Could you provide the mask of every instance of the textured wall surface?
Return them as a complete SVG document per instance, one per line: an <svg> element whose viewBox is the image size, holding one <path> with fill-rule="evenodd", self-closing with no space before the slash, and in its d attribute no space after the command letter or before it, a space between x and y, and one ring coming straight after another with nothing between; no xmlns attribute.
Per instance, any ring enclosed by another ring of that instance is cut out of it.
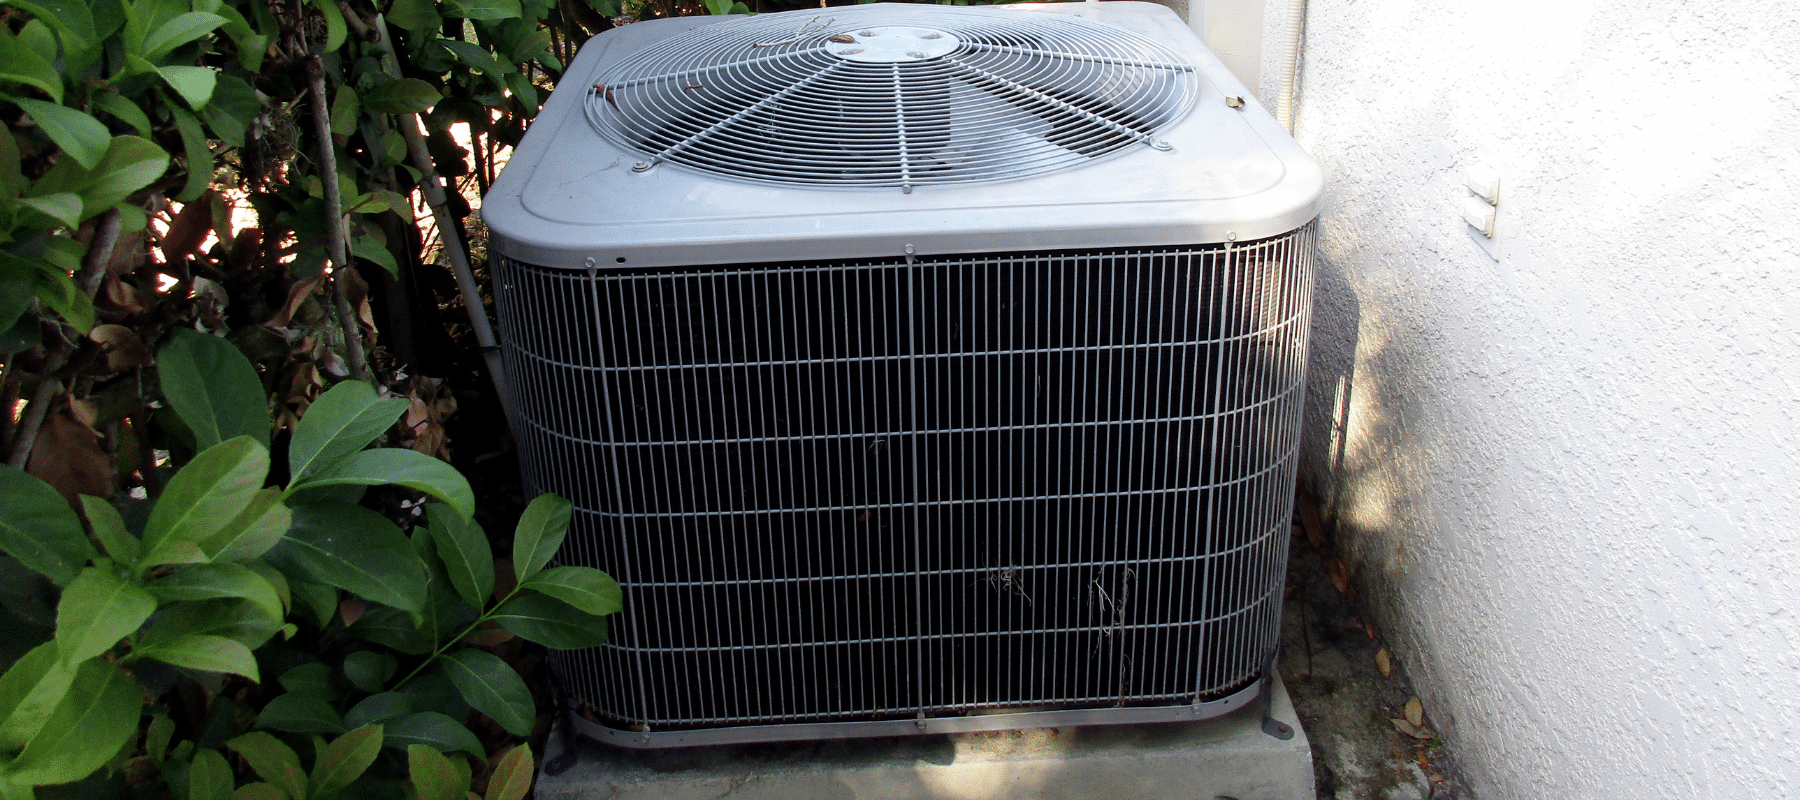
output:
<svg viewBox="0 0 1800 800"><path fill-rule="evenodd" d="M1800 4L1666 0L1310 0L1297 134L1328 174L1303 475L1335 513L1359 582L1482 798L1755 798L1800 796L1800 337ZM1462 167L1482 153L1502 163L1503 260L1476 246L1458 212Z"/></svg>

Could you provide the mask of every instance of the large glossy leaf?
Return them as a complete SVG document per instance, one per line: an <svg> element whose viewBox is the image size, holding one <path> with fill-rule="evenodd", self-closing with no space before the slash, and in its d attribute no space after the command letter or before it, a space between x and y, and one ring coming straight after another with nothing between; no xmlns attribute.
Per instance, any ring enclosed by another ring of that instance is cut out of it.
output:
<svg viewBox="0 0 1800 800"><path fill-rule="evenodd" d="M417 792L419 800L464 800L469 790L468 782L461 780L451 760L437 749L425 744L409 743L407 746L409 777Z"/></svg>
<svg viewBox="0 0 1800 800"><path fill-rule="evenodd" d="M183 145L187 178L182 188L174 195L174 199L186 203L199 198L206 190L213 176L213 158L204 129L198 116L180 107L171 105L167 109L176 123L178 133Z"/></svg>
<svg viewBox="0 0 1800 800"><path fill-rule="evenodd" d="M227 439L248 435L266 448L269 442L268 401L254 367L236 347L223 339L184 329L176 329L157 355L157 366L164 396L193 432L199 449L205 450Z"/></svg>
<svg viewBox="0 0 1800 800"><path fill-rule="evenodd" d="M432 652L438 645L438 641L424 629L416 617L398 609L387 606L378 605L368 609L357 621L346 629L347 633L356 638L386 646L399 652L414 655L422 655Z"/></svg>
<svg viewBox="0 0 1800 800"><path fill-rule="evenodd" d="M267 704L257 718L256 727L260 729L270 729L293 733L312 734L338 734L346 730L344 719L328 702L316 696L299 694L290 691L275 698Z"/></svg>
<svg viewBox="0 0 1800 800"><path fill-rule="evenodd" d="M147 137L152 135L152 126L147 114L135 103L121 95L110 92L101 92L92 96L91 100L94 106L107 112L120 121L130 125L142 136Z"/></svg>
<svg viewBox="0 0 1800 800"><path fill-rule="evenodd" d="M622 610L622 591L617 582L604 572L588 567L566 566L548 569L534 575L522 583L521 588L540 592L562 601L589 615L604 616Z"/></svg>
<svg viewBox="0 0 1800 800"><path fill-rule="evenodd" d="M504 20L518 18L521 14L520 0L447 0L443 4L445 15L476 20Z"/></svg>
<svg viewBox="0 0 1800 800"><path fill-rule="evenodd" d="M190 66L161 66L154 68L164 81L194 109L202 109L210 99L216 86L218 73L209 68Z"/></svg>
<svg viewBox="0 0 1800 800"><path fill-rule="evenodd" d="M191 636L217 636L234 640L253 650L265 643L282 626L280 621L269 617L259 608L247 601L230 599L179 602L162 608L152 623L140 638L139 645L145 647L176 641Z"/></svg>
<svg viewBox="0 0 1800 800"><path fill-rule="evenodd" d="M554 494L544 493L533 499L519 520L515 532L513 548L515 576L522 582L539 571L552 559L563 542L572 514L572 505L566 500Z"/></svg>
<svg viewBox="0 0 1800 800"><path fill-rule="evenodd" d="M437 10L437 4L432 0L395 0L387 16L387 21L408 31L417 32L435 31L441 27L442 19Z"/></svg>
<svg viewBox="0 0 1800 800"><path fill-rule="evenodd" d="M189 669L242 675L254 682L261 682L256 661L248 647L236 640L220 636L195 634L143 645L133 651L133 656L157 661Z"/></svg>
<svg viewBox="0 0 1800 800"><path fill-rule="evenodd" d="M76 51L87 50L97 42L96 27L91 13L86 3L76 0L7 0L7 4L23 9L46 24L58 33L67 49Z"/></svg>
<svg viewBox="0 0 1800 800"><path fill-rule="evenodd" d="M140 541L126 529L124 521L117 509L104 499L88 495L79 495L83 513L95 536L109 556L122 566L129 567L135 566L140 556Z"/></svg>
<svg viewBox="0 0 1800 800"><path fill-rule="evenodd" d="M60 160L31 187L30 196L43 196L72 191L81 197L84 218L91 218L114 207L161 176L168 169L169 157L161 148L146 139L127 135L113 137L99 165L90 169L73 158Z"/></svg>
<svg viewBox="0 0 1800 800"><path fill-rule="evenodd" d="M429 525L428 534L436 545L436 554L442 562L450 582L460 597L473 608L482 610L493 591L495 578L492 550L484 530L471 519L457 514L447 506L433 503L427 506Z"/></svg>
<svg viewBox="0 0 1800 800"><path fill-rule="evenodd" d="M197 751L188 769L188 785L187 800L232 800L236 782L230 766L222 754L210 748L202 748Z"/></svg>
<svg viewBox="0 0 1800 800"><path fill-rule="evenodd" d="M427 745L443 752L460 751L468 753L479 759L484 757L485 749L478 738L466 727L446 714L434 711L427 711L409 714L385 723L385 744L390 747L401 748L417 745Z"/></svg>
<svg viewBox="0 0 1800 800"><path fill-rule="evenodd" d="M417 614L423 604L426 588L426 574L422 564L399 528L378 513L356 505L328 501L304 505L294 509L294 522L286 537L266 555L267 560L294 576L313 582L336 586L373 601Z"/></svg>
<svg viewBox="0 0 1800 800"><path fill-rule="evenodd" d="M0 679L0 752L12 752L24 747L40 730L57 705L68 692L77 671L61 663L53 641L38 645L18 660Z"/></svg>
<svg viewBox="0 0 1800 800"><path fill-rule="evenodd" d="M0 549L29 568L45 575L58 585L67 585L96 554L83 532L80 521L60 494L44 481L10 465L0 464Z"/></svg>
<svg viewBox="0 0 1800 800"><path fill-rule="evenodd" d="M414 709L409 696L399 692L382 692L368 696L360 701L345 714L344 721L347 727L356 728L371 724L384 723L413 713Z"/></svg>
<svg viewBox="0 0 1800 800"><path fill-rule="evenodd" d="M315 662L293 667L278 678L278 683L291 694L311 696L326 701L337 700L341 695L333 676L330 666L323 663Z"/></svg>
<svg viewBox="0 0 1800 800"><path fill-rule="evenodd" d="M16 201L19 205L29 209L62 226L72 229L79 227L83 209L80 197L74 193L64 192L40 197L20 198Z"/></svg>
<svg viewBox="0 0 1800 800"><path fill-rule="evenodd" d="M13 37L10 27L0 31L0 80L22 83L38 88L50 96L54 102L61 103L63 98L63 80L47 59Z"/></svg>
<svg viewBox="0 0 1800 800"><path fill-rule="evenodd" d="M243 598L251 602L275 620L285 617L283 606L275 588L265 577L249 567L233 563L179 565L168 575L148 583L146 587L158 600L166 602L220 598Z"/></svg>
<svg viewBox="0 0 1800 800"><path fill-rule="evenodd" d="M225 742L226 747L239 754L257 775L288 792L291 798L306 798L309 783L298 756L289 746L267 732L254 731Z"/></svg>
<svg viewBox="0 0 1800 800"><path fill-rule="evenodd" d="M256 492L238 514L215 533L199 544L201 550L208 558L220 561L246 561L261 556L278 542L291 525L292 513L284 503L281 490L271 487Z"/></svg>
<svg viewBox="0 0 1800 800"><path fill-rule="evenodd" d="M532 752L528 744L522 743L506 753L495 766L489 778L485 800L522 800L530 788L535 774Z"/></svg>
<svg viewBox="0 0 1800 800"><path fill-rule="evenodd" d="M442 99L441 93L425 81L414 78L401 78L376 86L362 96L362 106L379 113L398 114L424 113Z"/></svg>
<svg viewBox="0 0 1800 800"><path fill-rule="evenodd" d="M408 402L405 398L380 398L369 383L353 380L339 383L315 399L294 429L289 451L290 482L300 482L318 468L337 461L361 450L390 427L406 410Z"/></svg>
<svg viewBox="0 0 1800 800"><path fill-rule="evenodd" d="M534 719L534 707L530 692L517 672L502 659L484 651L473 649L460 649L438 660L445 674L470 706L486 715L515 737L528 735Z"/></svg>
<svg viewBox="0 0 1800 800"><path fill-rule="evenodd" d="M368 692L380 692L398 672L398 662L393 656L368 650L362 650L348 654L345 658L343 669L345 677L358 688Z"/></svg>
<svg viewBox="0 0 1800 800"><path fill-rule="evenodd" d="M176 48L208 34L226 23L226 19L216 14L195 11L182 14L164 23L145 38L143 57L153 61L160 58Z"/></svg>
<svg viewBox="0 0 1800 800"><path fill-rule="evenodd" d="M320 750L310 777L315 798L333 798L365 772L379 754L383 739L382 725L365 725L344 734Z"/></svg>
<svg viewBox="0 0 1800 800"><path fill-rule="evenodd" d="M335 0L311 0L312 4L319 10L326 23L326 39L323 51L328 53L336 51L341 47L347 36L346 22Z"/></svg>
<svg viewBox="0 0 1800 800"><path fill-rule="evenodd" d="M24 750L9 768L11 779L26 784L59 784L79 780L103 766L136 734L142 705L140 684L120 668L103 660L96 659L82 663L68 692Z"/></svg>
<svg viewBox="0 0 1800 800"><path fill-rule="evenodd" d="M87 169L96 170L106 155L112 138L105 125L84 112L56 103L20 98L16 102L57 146Z"/></svg>
<svg viewBox="0 0 1800 800"><path fill-rule="evenodd" d="M307 479L290 484L288 491L290 497L297 489L345 485L367 486L396 484L424 492L446 503L465 517L473 517L474 493L464 476L448 463L412 450L386 448L357 452L314 470Z"/></svg>
<svg viewBox="0 0 1800 800"><path fill-rule="evenodd" d="M96 566L84 569L65 589L57 608L56 642L60 656L65 664L75 664L106 652L126 636L137 630L157 608L156 599L145 590L120 578L105 568Z"/></svg>
<svg viewBox="0 0 1800 800"><path fill-rule="evenodd" d="M572 650L598 646L606 642L608 628L606 618L587 614L557 599L543 595L526 595L510 600L495 611L492 618L508 631L523 638L554 649Z"/></svg>
<svg viewBox="0 0 1800 800"><path fill-rule="evenodd" d="M231 529L248 507L262 507L256 497L268 472L270 461L266 448L248 436L239 436L204 450L172 478L153 509L146 524L142 544L145 554L142 560L144 566L207 560L202 544Z"/></svg>

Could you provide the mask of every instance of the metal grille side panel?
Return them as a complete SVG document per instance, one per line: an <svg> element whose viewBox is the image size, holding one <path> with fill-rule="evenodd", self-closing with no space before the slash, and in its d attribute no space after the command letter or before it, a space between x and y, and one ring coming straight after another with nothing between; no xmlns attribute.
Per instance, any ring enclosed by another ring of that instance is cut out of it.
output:
<svg viewBox="0 0 1800 800"><path fill-rule="evenodd" d="M562 657L574 691L607 725L630 730L945 717L987 709L1083 709L1190 704L1221 698L1259 679L1276 643L1310 312L1313 227L1243 245L838 263L592 272L549 270L496 258L497 300L520 419L515 421L527 484L571 498L578 512L561 560L606 569L626 588L610 645Z"/></svg>

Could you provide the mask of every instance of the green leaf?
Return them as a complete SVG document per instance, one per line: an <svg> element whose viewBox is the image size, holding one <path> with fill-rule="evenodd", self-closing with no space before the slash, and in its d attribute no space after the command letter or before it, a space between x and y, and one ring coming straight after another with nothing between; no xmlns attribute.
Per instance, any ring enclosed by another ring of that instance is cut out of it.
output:
<svg viewBox="0 0 1800 800"><path fill-rule="evenodd" d="M205 191L213 176L213 156L199 118L192 113L178 107L170 106L169 110L176 124L183 147L187 177L183 187L173 198L184 203L194 201Z"/></svg>
<svg viewBox="0 0 1800 800"><path fill-rule="evenodd" d="M253 650L262 645L281 627L280 621L268 617L263 611L247 601L228 599L182 601L162 608L150 626L139 639L139 647L146 647L179 640L191 636L216 636L234 640Z"/></svg>
<svg viewBox="0 0 1800 800"><path fill-rule="evenodd" d="M11 197L23 192L29 184L22 174L21 156L11 129L0 129L0 196Z"/></svg>
<svg viewBox="0 0 1800 800"><path fill-rule="evenodd" d="M188 783L187 800L231 800L236 782L230 766L222 754L210 748L197 750L188 770Z"/></svg>
<svg viewBox="0 0 1800 800"><path fill-rule="evenodd" d="M446 15L474 20L509 20L521 16L521 8L519 0L446 0L443 4Z"/></svg>
<svg viewBox="0 0 1800 800"><path fill-rule="evenodd" d="M475 649L459 649L438 660L446 675L469 705L492 719L508 732L516 736L528 736L534 720L534 707L530 693L520 676L505 661L487 652Z"/></svg>
<svg viewBox="0 0 1800 800"><path fill-rule="evenodd" d="M57 610L56 638L59 654L65 664L76 664L108 651L123 638L138 629L157 608L156 599L143 589L121 579L105 568L95 566L83 569L64 591Z"/></svg>
<svg viewBox="0 0 1800 800"><path fill-rule="evenodd" d="M48 577L59 586L68 585L88 562L96 556L83 531L79 519L59 493L44 481L10 465L0 464L0 549L27 567Z"/></svg>
<svg viewBox="0 0 1800 800"><path fill-rule="evenodd" d="M311 619L321 628L325 627L336 612L338 605L337 591L333 586L297 579L289 575L289 586L296 602L296 610L303 608L312 613Z"/></svg>
<svg viewBox="0 0 1800 800"><path fill-rule="evenodd" d="M369 90L362 99L363 106L376 113L397 114L423 113L438 103L442 98L442 94L428 83L417 78L401 78L377 86Z"/></svg>
<svg viewBox="0 0 1800 800"><path fill-rule="evenodd" d="M286 493L291 496L297 489L344 485L358 485L363 486L397 484L421 491L447 503L459 513L467 517L474 515L474 497L472 489L461 473L448 463L415 451L395 448L357 452L315 470L303 481L291 483Z"/></svg>
<svg viewBox="0 0 1800 800"><path fill-rule="evenodd" d="M71 229L78 228L82 217L82 204L78 195L65 192L39 197L17 199L18 203L39 213Z"/></svg>
<svg viewBox="0 0 1800 800"><path fill-rule="evenodd" d="M167 602L221 598L244 598L276 620L284 619L283 607L274 586L258 572L246 566L234 563L221 562L204 564L189 564L176 567L172 573L147 584L146 588L160 601Z"/></svg>
<svg viewBox="0 0 1800 800"><path fill-rule="evenodd" d="M269 456L265 447L247 436L240 435L204 450L172 478L151 512L143 534L144 566L207 559L201 543L209 543L219 534L231 535L242 514L259 509L266 503L257 497L269 468Z"/></svg>
<svg viewBox="0 0 1800 800"><path fill-rule="evenodd" d="M19 98L14 101L28 113L40 129L56 144L81 165L90 170L98 170L111 142L111 134L103 124L86 113L54 103L31 99Z"/></svg>
<svg viewBox="0 0 1800 800"><path fill-rule="evenodd" d="M244 561L257 558L278 543L291 524L291 512L283 502L281 490L271 487L256 492L233 519L198 546L208 558L219 561Z"/></svg>
<svg viewBox="0 0 1800 800"><path fill-rule="evenodd" d="M178 47L205 36L226 23L226 18L215 14L197 11L179 15L163 24L147 36L144 43L145 51L143 55L146 59L154 61L166 55Z"/></svg>
<svg viewBox="0 0 1800 800"><path fill-rule="evenodd" d="M295 667L282 674L278 679L278 683L290 693L298 695L309 695L325 701L332 701L341 697L330 667L324 663L314 662Z"/></svg>
<svg viewBox="0 0 1800 800"><path fill-rule="evenodd" d="M260 729L273 729L291 733L312 734L338 734L346 730L345 722L338 712L327 702L317 696L299 694L291 691L275 698L267 704L257 718L256 727Z"/></svg>
<svg viewBox="0 0 1800 800"><path fill-rule="evenodd" d="M356 93L349 85L339 86L329 110L329 122L331 132L339 136L348 136L356 131L360 106Z"/></svg>
<svg viewBox="0 0 1800 800"><path fill-rule="evenodd" d="M369 383L351 380L337 384L314 400L295 428L289 450L290 481L301 481L318 468L330 464L361 450L390 427L406 410L409 402L404 398L381 399Z"/></svg>
<svg viewBox="0 0 1800 800"><path fill-rule="evenodd" d="M574 566L565 566L548 569L534 575L522 583L521 588L540 592L562 601L590 615L603 616L622 610L622 591L616 581L607 574L596 569Z"/></svg>
<svg viewBox="0 0 1800 800"><path fill-rule="evenodd" d="M119 667L102 660L89 660L80 665L70 689L20 755L8 768L8 777L15 782L41 785L67 783L82 779L106 764L136 734L142 708L141 685Z"/></svg>
<svg viewBox="0 0 1800 800"><path fill-rule="evenodd" d="M235 639L210 635L190 635L167 641L140 645L133 653L134 658L146 658L189 669L240 675L260 684L260 677L255 659L249 648Z"/></svg>
<svg viewBox="0 0 1800 800"><path fill-rule="evenodd" d="M140 541L126 529L123 519L115 507L103 499L87 495L79 495L83 513L89 522L95 537L113 560L124 566L135 566L140 554Z"/></svg>
<svg viewBox="0 0 1800 800"><path fill-rule="evenodd" d="M333 798L365 772L379 754L383 739L382 725L367 725L343 734L320 751L310 777L315 798Z"/></svg>
<svg viewBox="0 0 1800 800"><path fill-rule="evenodd" d="M55 642L51 641L39 645L26 653L0 679L0 751L13 752L27 745L43 726L69 690L76 676L76 671L58 660Z"/></svg>
<svg viewBox="0 0 1800 800"><path fill-rule="evenodd" d="M552 493L544 493L533 499L519 520L515 533L512 553L516 577L522 582L543 568L554 556L564 540L572 514L572 505L566 500Z"/></svg>
<svg viewBox="0 0 1800 800"><path fill-rule="evenodd" d="M135 136L126 135L113 137L99 166L89 169L74 159L61 159L31 187L31 196L44 196L61 192L73 192L81 196L84 218L90 218L110 209L127 199L131 194L155 181L166 171L169 163L168 155L153 143Z"/></svg>
<svg viewBox="0 0 1800 800"><path fill-rule="evenodd" d="M194 432L198 449L205 450L229 438L250 436L266 448L269 441L269 420L267 396L253 366L237 348L223 339L185 329L176 329L158 354L157 361L164 397Z"/></svg>
<svg viewBox="0 0 1800 800"><path fill-rule="evenodd" d="M351 244L351 249L354 255L377 264L384 268L392 277L399 278L399 266L393 255L388 251L384 245L372 237L366 236L353 237Z"/></svg>
<svg viewBox="0 0 1800 800"><path fill-rule="evenodd" d="M447 49L459 60L482 74L498 77L503 76L507 73L517 71L512 66L498 60L487 50L476 44L453 39L438 39L438 43Z"/></svg>
<svg viewBox="0 0 1800 800"><path fill-rule="evenodd" d="M267 782L254 782L238 787L232 795L232 800L291 800L291 795L275 784Z"/></svg>
<svg viewBox="0 0 1800 800"><path fill-rule="evenodd" d="M146 756L154 762L160 762L164 760L169 745L175 731L175 724L171 717L164 713L155 713L146 729L144 745Z"/></svg>
<svg viewBox="0 0 1800 800"><path fill-rule="evenodd" d="M9 81L34 86L49 95L55 103L60 104L63 99L63 80L50 62L14 37L9 27L0 26L0 81Z"/></svg>
<svg viewBox="0 0 1800 800"><path fill-rule="evenodd" d="M413 743L406 746L408 758L409 777L417 792L418 800L464 800L469 790L469 782L460 780L457 771L449 758L430 745Z"/></svg>
<svg viewBox="0 0 1800 800"><path fill-rule="evenodd" d="M336 51L341 48L346 38L346 22L335 0L312 0L312 4L319 10L326 23L327 29L326 41L322 52L328 53Z"/></svg>
<svg viewBox="0 0 1800 800"><path fill-rule="evenodd" d="M350 653L346 657L343 665L345 677L358 688L371 693L381 692L398 671L398 661L392 656L367 650Z"/></svg>
<svg viewBox="0 0 1800 800"><path fill-rule="evenodd" d="M269 733L254 731L225 742L226 747L239 754L257 775L287 792L291 798L307 798L308 781L298 756L289 746Z"/></svg>
<svg viewBox="0 0 1800 800"><path fill-rule="evenodd" d="M485 800L522 800L530 789L535 773L532 751L527 743L522 743L506 754L495 766L489 778Z"/></svg>
<svg viewBox="0 0 1800 800"><path fill-rule="evenodd" d="M584 613L558 599L543 595L527 595L510 600L498 608L491 617L507 630L523 638L553 649L572 650L599 646L606 641L608 629L606 618Z"/></svg>
<svg viewBox="0 0 1800 800"><path fill-rule="evenodd" d="M397 691L373 694L359 702L345 715L345 724L353 728L376 723L385 723L413 712L410 697Z"/></svg>
<svg viewBox="0 0 1800 800"><path fill-rule="evenodd" d="M169 86L175 90L191 107L197 110L205 106L210 99L216 86L218 73L211 68L192 66L159 66L154 69Z"/></svg>
<svg viewBox="0 0 1800 800"><path fill-rule="evenodd" d="M120 121L132 126L140 136L147 137L152 135L151 122L143 110L132 101L115 92L107 91L94 94L90 99L95 107L108 113Z"/></svg>
<svg viewBox="0 0 1800 800"><path fill-rule="evenodd" d="M65 48L76 51L83 51L92 47L98 40L94 20L87 5L79 0L7 0L6 4L21 8L56 31L63 40Z"/></svg>
<svg viewBox="0 0 1800 800"><path fill-rule="evenodd" d="M438 30L442 25L442 19L436 8L436 3L431 0L395 0L386 18L391 23L411 32L418 33Z"/></svg>
<svg viewBox="0 0 1800 800"><path fill-rule="evenodd" d="M377 605L368 609L357 622L349 626L345 631L351 636L388 647L399 652L414 655L430 654L439 643L419 622L421 615L415 615L384 605Z"/></svg>
<svg viewBox="0 0 1800 800"><path fill-rule="evenodd" d="M495 572L491 547L483 530L476 522L456 514L449 506L434 503L427 506L429 525L428 534L436 544L436 552L443 564L452 586L464 601L477 610L484 608L494 589Z"/></svg>
<svg viewBox="0 0 1800 800"><path fill-rule="evenodd" d="M201 113L202 118L220 139L234 147L246 146L246 129L262 111L262 105L254 90L245 81L232 75L221 73L211 99Z"/></svg>
<svg viewBox="0 0 1800 800"><path fill-rule="evenodd" d="M286 537L265 558L285 571L309 581L336 586L373 601L417 615L423 602L426 589L426 572L403 533L393 523L374 511L355 505L328 501L304 505L294 509L294 522Z"/></svg>
<svg viewBox="0 0 1800 800"><path fill-rule="evenodd" d="M481 759L485 756L485 749L480 741L469 729L446 714L433 711L427 711L405 715L385 724L385 742L387 746L396 748L424 745L446 752L461 750Z"/></svg>

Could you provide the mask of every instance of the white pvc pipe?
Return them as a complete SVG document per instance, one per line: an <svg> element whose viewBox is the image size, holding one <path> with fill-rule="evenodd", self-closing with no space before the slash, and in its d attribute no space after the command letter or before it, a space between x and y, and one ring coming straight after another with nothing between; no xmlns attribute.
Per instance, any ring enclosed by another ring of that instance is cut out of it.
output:
<svg viewBox="0 0 1800 800"><path fill-rule="evenodd" d="M1284 129L1293 132L1293 97L1306 9L1306 0L1289 0L1288 21L1281 64L1281 78L1277 106L1277 119Z"/></svg>

